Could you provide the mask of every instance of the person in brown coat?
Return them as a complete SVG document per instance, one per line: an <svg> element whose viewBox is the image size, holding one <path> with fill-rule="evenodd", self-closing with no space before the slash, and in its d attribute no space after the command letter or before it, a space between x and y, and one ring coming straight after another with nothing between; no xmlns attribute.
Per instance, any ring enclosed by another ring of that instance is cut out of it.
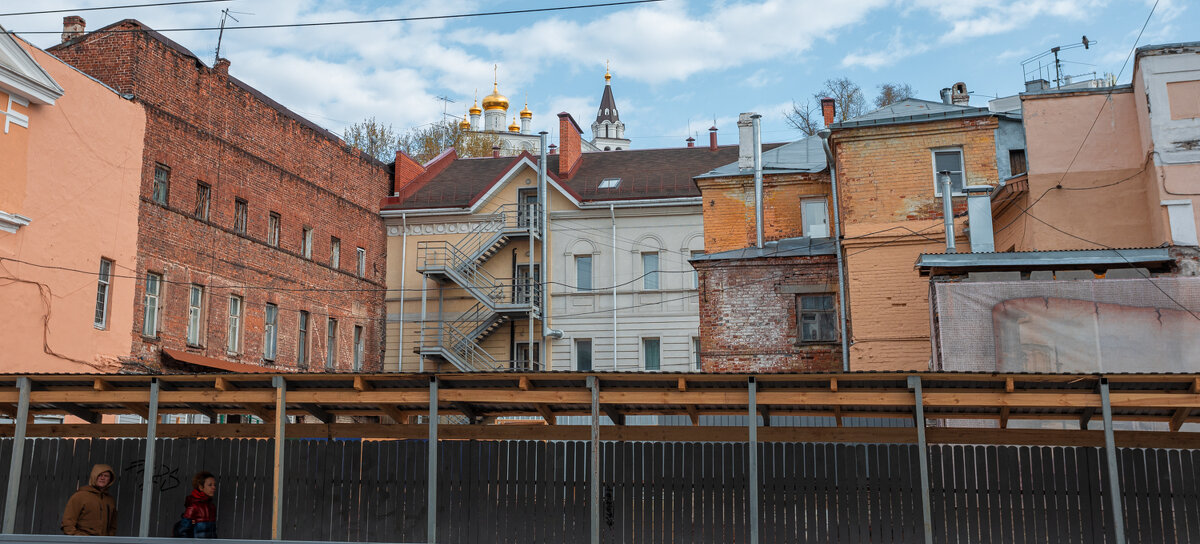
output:
<svg viewBox="0 0 1200 544"><path fill-rule="evenodd" d="M106 492L115 479L113 471L109 465L97 464L92 468L88 485L80 487L78 491L72 495L68 501L62 517L62 530L66 535L116 536L117 511L115 498Z"/></svg>

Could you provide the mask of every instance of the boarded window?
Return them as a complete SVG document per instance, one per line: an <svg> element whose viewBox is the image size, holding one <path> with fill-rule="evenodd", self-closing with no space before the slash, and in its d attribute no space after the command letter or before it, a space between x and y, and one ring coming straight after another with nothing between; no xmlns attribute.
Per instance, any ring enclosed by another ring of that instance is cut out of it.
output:
<svg viewBox="0 0 1200 544"><path fill-rule="evenodd" d="M1025 151L1024 149L1015 149L1009 151L1010 165L1010 175L1015 176L1026 173L1028 170Z"/></svg>

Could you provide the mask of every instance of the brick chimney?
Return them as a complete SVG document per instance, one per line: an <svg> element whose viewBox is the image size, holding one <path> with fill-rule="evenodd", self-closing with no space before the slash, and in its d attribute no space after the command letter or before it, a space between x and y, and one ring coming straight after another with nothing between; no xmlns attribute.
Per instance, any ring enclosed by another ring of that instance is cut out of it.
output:
<svg viewBox="0 0 1200 544"><path fill-rule="evenodd" d="M560 121L560 134L559 138L560 146L559 152L560 156L558 174L563 177L569 177L578 166L581 160L582 149L581 151L582 131L569 113L563 112L558 114Z"/></svg>
<svg viewBox="0 0 1200 544"><path fill-rule="evenodd" d="M231 64L229 60L225 58L218 58L214 67L214 71L219 74L224 76L228 76L228 72L230 64Z"/></svg>
<svg viewBox="0 0 1200 544"><path fill-rule="evenodd" d="M63 17L63 30L60 41L65 42L81 36L85 33L86 23L82 17L75 15L72 15Z"/></svg>
<svg viewBox="0 0 1200 544"><path fill-rule="evenodd" d="M415 180L419 176L425 172L425 168L407 155L403 151L397 150L395 158L395 168L393 192L398 193L401 188Z"/></svg>
<svg viewBox="0 0 1200 544"><path fill-rule="evenodd" d="M500 157L501 147L498 145L493 145L492 150L492 157L494 158L498 158Z"/></svg>
<svg viewBox="0 0 1200 544"><path fill-rule="evenodd" d="M738 165L739 169L749 169L754 167L753 160L754 155L753 136L753 124L752 117L756 114L752 112L740 113L737 123L739 134L739 144Z"/></svg>
<svg viewBox="0 0 1200 544"><path fill-rule="evenodd" d="M695 138L691 137L686 138L687 147L690 148L694 148L695 146Z"/></svg>
<svg viewBox="0 0 1200 544"><path fill-rule="evenodd" d="M824 125L828 126L834 123L835 115L835 99L827 97L821 99L821 106Z"/></svg>
<svg viewBox="0 0 1200 544"><path fill-rule="evenodd" d="M548 154L553 155L557 154L557 145L555 144L549 144L548 149L549 149Z"/></svg>
<svg viewBox="0 0 1200 544"><path fill-rule="evenodd" d="M956 82L951 89L951 102L955 105L968 106L969 104L970 97L965 83L961 82Z"/></svg>
<svg viewBox="0 0 1200 544"><path fill-rule="evenodd" d="M717 140L717 132L718 130L716 126L712 126L709 130L710 135L709 150L712 151L716 151L718 147Z"/></svg>

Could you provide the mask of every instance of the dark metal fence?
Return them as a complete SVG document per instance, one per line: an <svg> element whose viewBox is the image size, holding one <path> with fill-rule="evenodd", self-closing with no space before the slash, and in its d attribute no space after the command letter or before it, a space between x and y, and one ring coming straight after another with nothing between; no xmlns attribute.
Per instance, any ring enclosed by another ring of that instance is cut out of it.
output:
<svg viewBox="0 0 1200 544"><path fill-rule="evenodd" d="M1113 542L1112 518L1102 449L1081 447L930 446L931 502L935 543L993 542ZM759 446L762 542L923 542L917 446L792 443L766 443ZM439 446L438 542L587 542L589 530L587 442L487 441L443 441ZM602 444L601 537L603 542L746 542L748 538L748 446L743 443L681 443L607 442ZM420 441L292 440L287 442L283 537L287 539L358 542L426 542L426 443ZM269 539L273 441L244 439L159 439L151 536L167 536L179 515L194 472L207 469L220 477L217 499L220 537L246 539ZM118 477L114 491L120 512L119 535L137 533L144 439L28 439L18 506L17 533L56 534L66 498L85 480L93 462L113 465ZM1133 542L1200 542L1200 451L1120 449L1118 455L1128 541ZM9 463L11 440L0 441L0 467Z"/></svg>

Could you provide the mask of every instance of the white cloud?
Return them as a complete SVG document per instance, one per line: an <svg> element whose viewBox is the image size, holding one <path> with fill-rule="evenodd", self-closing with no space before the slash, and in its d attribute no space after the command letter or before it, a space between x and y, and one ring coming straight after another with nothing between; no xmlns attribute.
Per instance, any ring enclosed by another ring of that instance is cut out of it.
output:
<svg viewBox="0 0 1200 544"><path fill-rule="evenodd" d="M872 51L863 50L848 54L842 59L842 66L847 67L861 66L871 69L875 69L892 65L905 58L923 53L930 49L929 40L921 39L914 39L906 35L901 28L897 27L885 48Z"/></svg>
<svg viewBox="0 0 1200 544"><path fill-rule="evenodd" d="M1088 18L1107 3L1103 0L1021 0L1013 2L996 2L989 0L960 0L952 3L941 0L916 0L912 6L931 12L950 25L950 30L940 37L941 43L958 43L969 39L1005 33L1023 27L1038 18L1046 16L1080 20Z"/></svg>

